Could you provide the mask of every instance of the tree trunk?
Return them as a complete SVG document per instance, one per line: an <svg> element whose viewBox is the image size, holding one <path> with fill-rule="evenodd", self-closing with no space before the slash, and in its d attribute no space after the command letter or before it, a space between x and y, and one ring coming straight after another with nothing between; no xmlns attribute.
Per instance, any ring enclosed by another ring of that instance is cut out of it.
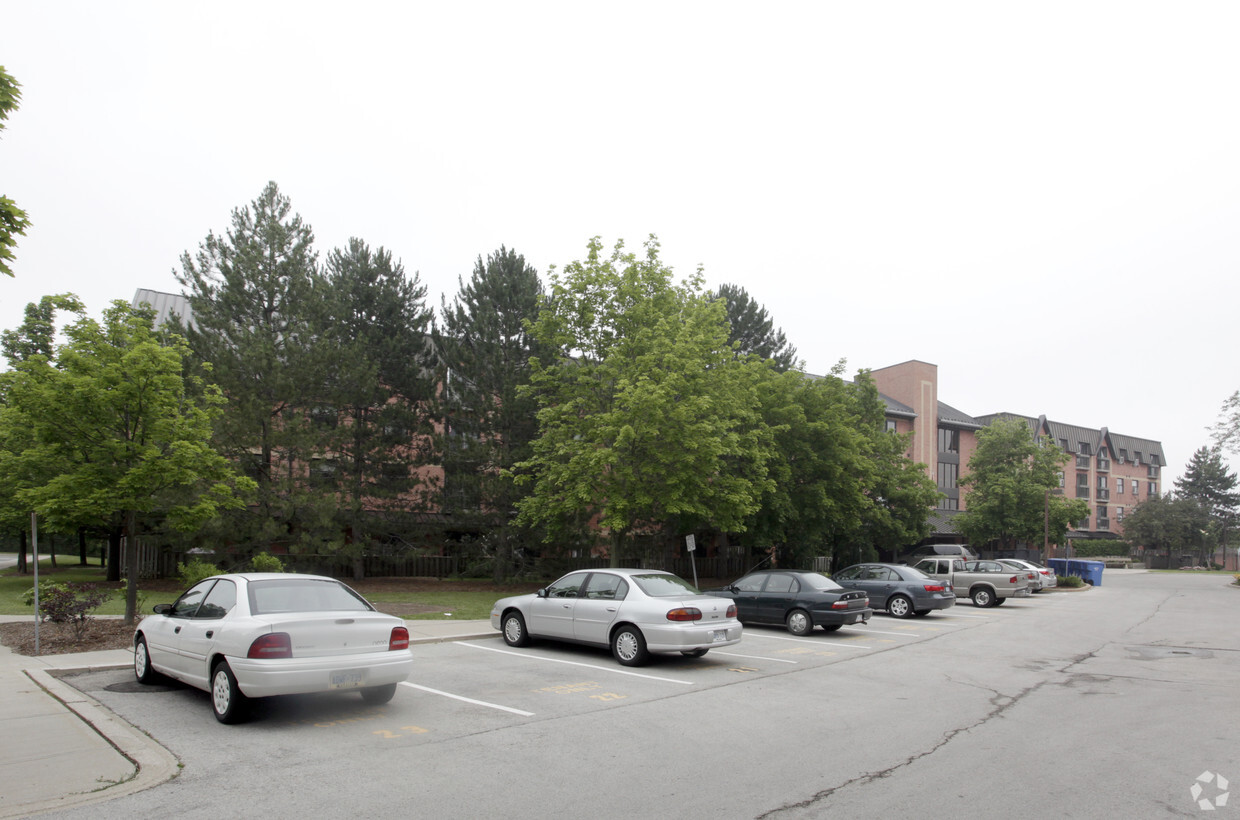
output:
<svg viewBox="0 0 1240 820"><path fill-rule="evenodd" d="M126 578L126 600L124 620L126 624L133 624L136 618L139 575L138 546L136 527L136 514L131 510L126 516L127 520L125 546Z"/></svg>
<svg viewBox="0 0 1240 820"><path fill-rule="evenodd" d="M27 574L29 570L27 555L28 546L27 539L27 532L24 528L20 534L20 542L19 547L18 562L17 566L19 574Z"/></svg>
<svg viewBox="0 0 1240 820"><path fill-rule="evenodd" d="M121 529L113 527L108 533L107 564L106 580L110 582L117 582L121 580L120 575L120 553Z"/></svg>
<svg viewBox="0 0 1240 820"><path fill-rule="evenodd" d="M55 538L53 534L49 533L47 538L48 542L48 551L53 569L57 567L55 547Z"/></svg>
<svg viewBox="0 0 1240 820"><path fill-rule="evenodd" d="M85 529L80 527L78 531L79 549L79 566L87 566L87 543Z"/></svg>

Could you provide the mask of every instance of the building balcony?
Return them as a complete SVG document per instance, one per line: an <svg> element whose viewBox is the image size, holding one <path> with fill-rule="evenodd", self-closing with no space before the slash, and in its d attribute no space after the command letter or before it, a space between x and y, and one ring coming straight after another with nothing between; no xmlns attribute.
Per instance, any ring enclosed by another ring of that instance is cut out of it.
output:
<svg viewBox="0 0 1240 820"><path fill-rule="evenodd" d="M1079 487L1079 485L1076 489L1076 497L1083 499L1090 499L1090 491L1088 487Z"/></svg>
<svg viewBox="0 0 1240 820"><path fill-rule="evenodd" d="M1109 500L1109 489L1098 488L1096 497L1098 501L1105 501Z"/></svg>
<svg viewBox="0 0 1240 820"><path fill-rule="evenodd" d="M1097 529L1101 531L1108 531L1110 528L1110 518L1099 518L1097 521Z"/></svg>
<svg viewBox="0 0 1240 820"><path fill-rule="evenodd" d="M1091 465L1091 458L1087 455L1077 455L1076 460L1076 467L1079 469L1089 469Z"/></svg>
<svg viewBox="0 0 1240 820"><path fill-rule="evenodd" d="M1105 459L1099 458L1097 462L1097 470L1105 472L1110 470L1110 459Z"/></svg>

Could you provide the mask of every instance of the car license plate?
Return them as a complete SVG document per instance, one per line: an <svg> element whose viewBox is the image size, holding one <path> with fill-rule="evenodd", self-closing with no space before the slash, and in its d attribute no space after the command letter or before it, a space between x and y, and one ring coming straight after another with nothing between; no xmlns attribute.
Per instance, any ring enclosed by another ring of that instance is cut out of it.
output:
<svg viewBox="0 0 1240 820"><path fill-rule="evenodd" d="M359 669L353 670L345 670L331 673L330 689L354 688L362 686L364 681L364 675L363 671Z"/></svg>
<svg viewBox="0 0 1240 820"><path fill-rule="evenodd" d="M723 630L715 630L712 634L712 642L719 642L727 640L727 629Z"/></svg>

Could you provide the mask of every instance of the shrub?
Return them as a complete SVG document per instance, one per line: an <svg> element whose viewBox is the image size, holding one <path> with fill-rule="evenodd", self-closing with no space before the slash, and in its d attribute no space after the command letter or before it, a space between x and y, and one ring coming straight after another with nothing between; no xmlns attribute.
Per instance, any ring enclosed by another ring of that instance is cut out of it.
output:
<svg viewBox="0 0 1240 820"><path fill-rule="evenodd" d="M178 563L177 568L178 577L183 585L188 588L219 572L218 568L213 564L194 558L186 564Z"/></svg>
<svg viewBox="0 0 1240 820"><path fill-rule="evenodd" d="M39 586L39 610L43 618L54 623L71 625L76 639L81 640L85 630L91 619L90 614L112 596L113 591L91 583L68 583L42 582ZM25 598L28 605L33 605L34 592L33 588L26 593Z"/></svg>
<svg viewBox="0 0 1240 820"><path fill-rule="evenodd" d="M1126 541L1115 539L1109 539L1087 540L1082 539L1072 541L1073 554L1078 558L1087 558L1109 556L1126 556L1130 554L1130 546Z"/></svg>
<svg viewBox="0 0 1240 820"><path fill-rule="evenodd" d="M1079 588L1085 585L1084 580L1078 576L1070 575L1068 576L1057 576L1058 581L1058 585L1070 588Z"/></svg>
<svg viewBox="0 0 1240 820"><path fill-rule="evenodd" d="M252 557L250 563L252 571L259 572L284 572L285 568L281 559L268 553L259 553Z"/></svg>

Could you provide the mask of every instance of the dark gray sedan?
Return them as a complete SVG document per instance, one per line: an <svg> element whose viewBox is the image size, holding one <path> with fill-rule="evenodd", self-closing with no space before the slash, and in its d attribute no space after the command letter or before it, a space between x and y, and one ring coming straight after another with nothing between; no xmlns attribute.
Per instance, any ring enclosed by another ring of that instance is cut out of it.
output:
<svg viewBox="0 0 1240 820"><path fill-rule="evenodd" d="M736 603L738 620L743 624L783 624L793 635L804 636L818 626L829 632L838 630L841 626L868 622L873 612L865 595L844 588L819 572L787 570L762 570L753 572L724 588L706 591L711 595L732 599Z"/></svg>
<svg viewBox="0 0 1240 820"><path fill-rule="evenodd" d="M911 566L875 563L868 563L851 566L832 574L833 579L842 586L866 593L874 609L884 609L894 617L903 618L914 616L924 616L935 610L950 608L955 604L956 597L950 583L936 579Z"/></svg>

